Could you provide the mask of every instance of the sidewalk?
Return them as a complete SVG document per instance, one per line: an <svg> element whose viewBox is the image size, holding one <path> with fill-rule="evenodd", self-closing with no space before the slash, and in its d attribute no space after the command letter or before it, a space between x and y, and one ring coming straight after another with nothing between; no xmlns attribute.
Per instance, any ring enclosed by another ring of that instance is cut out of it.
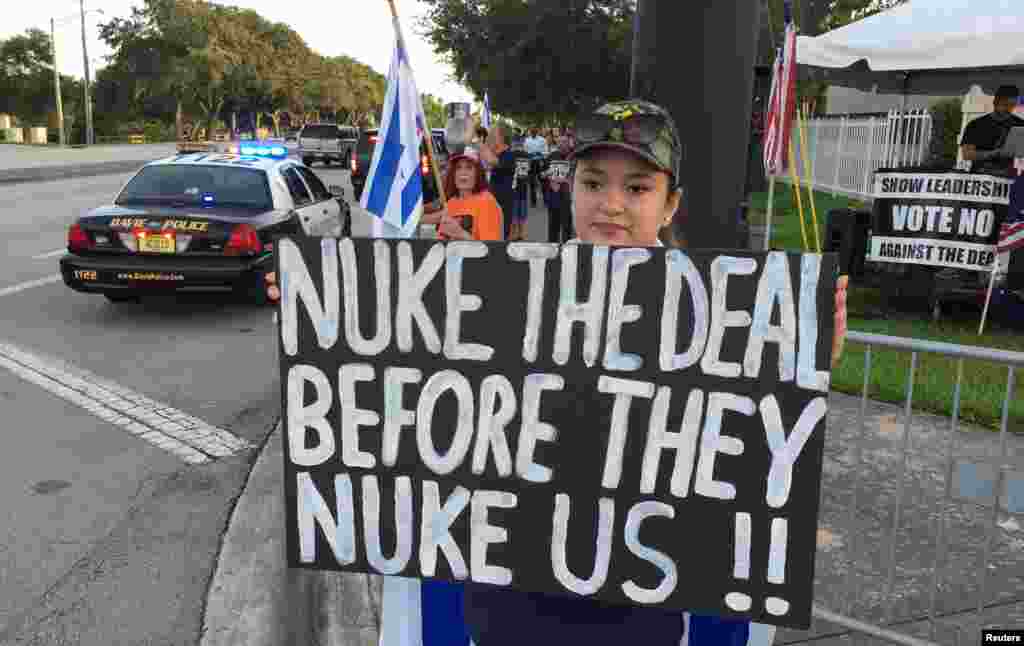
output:
<svg viewBox="0 0 1024 646"><path fill-rule="evenodd" d="M0 184L5 183L44 181L109 174L132 172L150 161L175 154L175 143L152 144L98 145L78 148L34 145L0 144Z"/></svg>
<svg viewBox="0 0 1024 646"><path fill-rule="evenodd" d="M912 419L901 521L896 539L896 567L892 596L887 596L888 538L892 523L890 504L897 494L896 476L902 457L904 429L901 406L868 402L862 462L858 472L856 451L860 435L860 398L833 393L830 398L823 472L815 588L815 605L863 621L883 623L891 611L891 629L948 646L977 643L974 608L985 533L993 521L993 510L964 502L945 505L947 555L934 607L942 627L931 637L927 621L931 597L936 525L942 506L949 419L918 413ZM281 438L277 429L254 468L227 534L208 602L202 646L257 646L288 643L327 646L371 646L376 643L380 577L287 571L283 562L284 527ZM987 586L985 626L1024 628L1024 518L998 514L995 519L999 526L992 544ZM849 646L849 631L817 620L811 631L780 630L774 643ZM961 426L954 458L967 459L999 455L999 433ZM530 209L530 240L542 240L547 232L546 211ZM1024 458L1024 438L1009 436L1007 453L1018 461ZM849 512L855 487L858 526L851 532ZM847 589L847 574L853 569L855 591ZM867 637L855 644L885 644ZM297 641L282 639L291 631Z"/></svg>
<svg viewBox="0 0 1024 646"><path fill-rule="evenodd" d="M232 515L208 595L200 646L250 646L317 645L376 646L379 622L380 577L334 573L291 571L285 568L282 434L280 423L272 434L253 468L248 481Z"/></svg>

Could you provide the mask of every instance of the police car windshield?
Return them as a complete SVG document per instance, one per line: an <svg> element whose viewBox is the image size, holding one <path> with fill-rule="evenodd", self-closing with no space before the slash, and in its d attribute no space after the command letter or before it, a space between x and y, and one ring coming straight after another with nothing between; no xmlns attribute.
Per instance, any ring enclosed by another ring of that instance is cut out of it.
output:
<svg viewBox="0 0 1024 646"><path fill-rule="evenodd" d="M131 180L114 202L119 205L137 203L173 206L198 206L215 207L219 206L258 210L272 210L272 200L265 174L259 170L240 167L169 164L146 167Z"/></svg>

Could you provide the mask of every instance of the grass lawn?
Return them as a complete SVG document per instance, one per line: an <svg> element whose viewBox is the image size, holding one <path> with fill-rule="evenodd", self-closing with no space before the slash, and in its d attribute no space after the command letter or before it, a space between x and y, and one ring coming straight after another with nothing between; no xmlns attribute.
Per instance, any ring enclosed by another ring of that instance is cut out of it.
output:
<svg viewBox="0 0 1024 646"><path fill-rule="evenodd" d="M870 311L882 309L881 294L877 289L852 286L848 298L849 328L856 331L1024 352L1024 334L1018 331L997 328L986 325L986 333L979 337L977 331L980 315L970 312L944 317L938 323L923 314L896 315L885 319L870 318ZM965 361L961 395L961 420L998 430L1006 391L1007 367L979 361ZM951 416L957 369L957 359L922 353L918 358L913 399L915 409ZM910 353L880 348L872 350L869 396L874 399L894 403L905 403ZM788 184L777 182L772 228L772 248L804 250L794 192ZM860 395L864 382L864 346L848 342L842 360L833 373L833 389L840 392ZM1024 375L1019 375L1009 406L1009 430L1024 434ZM823 232L826 213L833 208L865 208L862 203L816 191L815 198L819 227ZM751 208L763 210L767 203L767 192L752 195ZM811 220L806 189L802 195L806 227L810 234Z"/></svg>

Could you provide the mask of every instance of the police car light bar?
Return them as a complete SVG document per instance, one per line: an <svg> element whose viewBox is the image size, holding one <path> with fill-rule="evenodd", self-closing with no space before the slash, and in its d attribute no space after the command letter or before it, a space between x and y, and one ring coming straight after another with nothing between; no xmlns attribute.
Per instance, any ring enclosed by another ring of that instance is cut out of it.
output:
<svg viewBox="0 0 1024 646"><path fill-rule="evenodd" d="M251 156L277 158L285 158L289 155L286 147L278 144L273 144L247 143L245 144L230 146L230 152L246 156Z"/></svg>

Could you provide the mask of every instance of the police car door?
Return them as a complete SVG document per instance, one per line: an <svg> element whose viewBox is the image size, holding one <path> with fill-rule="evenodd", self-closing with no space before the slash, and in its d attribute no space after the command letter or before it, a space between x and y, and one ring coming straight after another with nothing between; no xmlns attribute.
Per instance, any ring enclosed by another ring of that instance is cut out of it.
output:
<svg viewBox="0 0 1024 646"><path fill-rule="evenodd" d="M323 233L317 234L327 237L341 237L343 228L341 206L336 198L313 171L307 167L297 166L295 168L303 178L312 196L314 209L312 216L314 220L320 219L316 224Z"/></svg>
<svg viewBox="0 0 1024 646"><path fill-rule="evenodd" d="M297 217L304 233L309 236L323 236L322 230L324 221L323 206L316 203L298 171L296 166L288 166L281 169L281 173L291 195Z"/></svg>

